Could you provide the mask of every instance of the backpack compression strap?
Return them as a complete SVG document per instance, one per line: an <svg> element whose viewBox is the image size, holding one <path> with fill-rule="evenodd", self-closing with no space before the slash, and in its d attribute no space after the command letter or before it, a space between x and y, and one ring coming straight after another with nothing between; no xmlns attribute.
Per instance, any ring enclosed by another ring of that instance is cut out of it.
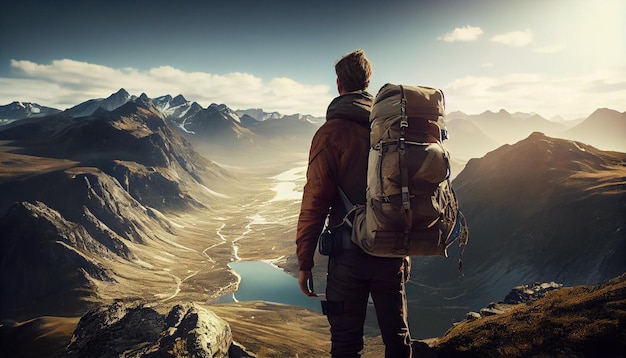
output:
<svg viewBox="0 0 626 358"><path fill-rule="evenodd" d="M405 234L404 245L407 251L409 247L409 235L412 223L412 213L410 203L410 199L408 173L405 154L406 150L405 136L406 132L406 128L408 128L408 117L406 113L406 104L407 100L405 94L403 86L400 84L401 98L401 111L400 134L398 145L399 162L401 177L401 195L404 219L405 219L404 236Z"/></svg>

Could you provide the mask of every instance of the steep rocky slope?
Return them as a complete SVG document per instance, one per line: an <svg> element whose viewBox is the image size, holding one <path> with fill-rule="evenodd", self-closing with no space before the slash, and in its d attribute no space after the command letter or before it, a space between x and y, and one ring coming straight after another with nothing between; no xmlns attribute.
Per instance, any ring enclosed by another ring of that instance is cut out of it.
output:
<svg viewBox="0 0 626 358"><path fill-rule="evenodd" d="M90 117L70 118L63 115L20 120L2 128L0 138L10 142L11 147L4 146L1 155L3 169L0 184L0 266L3 285L0 318L26 319L44 315L61 314L65 315L82 314L87 307L113 294L131 295L158 294L169 280L180 280L177 276L153 263L167 252L173 256L178 252L193 251L181 244L176 234L177 226L162 213L177 213L198 209L209 210L221 196L220 191L236 183L228 172L199 155L181 135L171 130L144 96L110 112L100 110ZM193 260L201 261L203 256L199 254Z"/></svg>

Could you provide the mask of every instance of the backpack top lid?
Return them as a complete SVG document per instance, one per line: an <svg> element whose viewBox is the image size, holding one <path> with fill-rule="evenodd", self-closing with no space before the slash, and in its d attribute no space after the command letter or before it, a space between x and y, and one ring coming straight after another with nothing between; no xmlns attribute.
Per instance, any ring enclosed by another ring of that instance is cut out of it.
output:
<svg viewBox="0 0 626 358"><path fill-rule="evenodd" d="M370 122L378 118L386 118L401 115L401 111L402 91L406 99L406 114L409 119L423 119L433 121L441 128L445 127L444 116L445 118L445 100L442 90L424 86L397 85L386 83L379 91L375 99L370 116Z"/></svg>

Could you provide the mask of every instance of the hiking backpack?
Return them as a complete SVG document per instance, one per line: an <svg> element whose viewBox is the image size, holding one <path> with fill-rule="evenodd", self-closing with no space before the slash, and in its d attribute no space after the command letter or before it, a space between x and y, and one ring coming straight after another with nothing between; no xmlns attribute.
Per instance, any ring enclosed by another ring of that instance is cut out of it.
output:
<svg viewBox="0 0 626 358"><path fill-rule="evenodd" d="M380 90L375 98L370 117L371 126L367 178L366 204L349 207L349 201L342 195L347 210L354 212L352 235L351 239L366 252L374 256L393 257L440 255L447 257L447 249L456 240L463 248L468 239L468 229L464 218L458 207L456 196L450 184L450 157L442 141L448 137L444 121L445 105L442 91L429 87L386 84ZM459 270L462 263L460 255Z"/></svg>

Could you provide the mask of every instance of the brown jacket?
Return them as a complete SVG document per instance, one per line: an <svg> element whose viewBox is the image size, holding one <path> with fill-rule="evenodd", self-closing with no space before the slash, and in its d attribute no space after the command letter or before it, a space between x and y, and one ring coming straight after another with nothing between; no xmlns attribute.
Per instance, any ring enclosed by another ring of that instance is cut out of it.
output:
<svg viewBox="0 0 626 358"><path fill-rule="evenodd" d="M369 115L374 98L368 92L360 91L345 94L335 98L329 105L326 116L327 121L319 128L313 138L310 150L306 184L304 188L301 209L298 222L296 242L299 267L300 271L309 271L314 265L313 258L317 245L317 241L327 215L331 211L331 225L338 223L343 217L345 210L336 187L340 186L352 203L365 203L367 161L369 150Z"/></svg>

